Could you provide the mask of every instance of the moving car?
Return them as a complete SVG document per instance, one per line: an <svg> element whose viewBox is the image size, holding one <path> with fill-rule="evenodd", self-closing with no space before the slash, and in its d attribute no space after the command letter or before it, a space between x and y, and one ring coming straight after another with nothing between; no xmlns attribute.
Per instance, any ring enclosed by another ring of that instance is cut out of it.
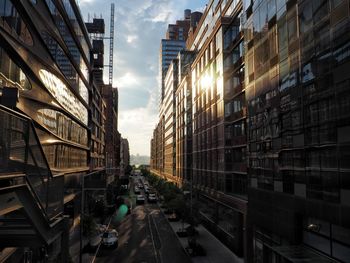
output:
<svg viewBox="0 0 350 263"><path fill-rule="evenodd" d="M153 202L157 202L157 198L155 193L149 193L148 196L148 200L150 203Z"/></svg>
<svg viewBox="0 0 350 263"><path fill-rule="evenodd" d="M108 229L107 231L103 233L102 238L102 245L109 247L116 246L118 245L118 232L114 229Z"/></svg>
<svg viewBox="0 0 350 263"><path fill-rule="evenodd" d="M143 204L145 201L145 197L142 195L137 195L136 199L136 203L141 204Z"/></svg>
<svg viewBox="0 0 350 263"><path fill-rule="evenodd" d="M172 222L176 222L180 220L179 216L175 213L172 214L167 217L168 219L168 221Z"/></svg>
<svg viewBox="0 0 350 263"><path fill-rule="evenodd" d="M148 194L149 192L149 187L145 185L144 188L145 193Z"/></svg>

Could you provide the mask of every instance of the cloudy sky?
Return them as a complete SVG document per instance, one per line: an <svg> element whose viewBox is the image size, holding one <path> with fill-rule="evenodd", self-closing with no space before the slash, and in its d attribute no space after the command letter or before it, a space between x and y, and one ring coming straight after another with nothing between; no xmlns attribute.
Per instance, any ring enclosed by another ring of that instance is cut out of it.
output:
<svg viewBox="0 0 350 263"><path fill-rule="evenodd" d="M119 91L119 130L124 138L129 140L131 154L150 155L150 140L157 121L158 111L158 84L159 52L160 40L165 37L166 28L169 23L173 23L178 19L182 19L184 9L190 9L193 11L203 11L208 0L113 0L76 0L79 4L84 20L88 21L89 15L91 22L93 17L101 17L105 19L106 29L105 37L109 36L110 5L113 1L115 4L115 23L114 74L113 85L118 87ZM105 41L105 64L108 64L109 41ZM108 67L105 70L105 82L108 82Z"/></svg>

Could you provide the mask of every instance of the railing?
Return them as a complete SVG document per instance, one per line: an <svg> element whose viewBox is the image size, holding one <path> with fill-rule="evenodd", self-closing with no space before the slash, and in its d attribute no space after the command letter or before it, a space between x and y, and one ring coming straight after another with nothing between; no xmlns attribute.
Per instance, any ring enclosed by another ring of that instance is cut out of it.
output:
<svg viewBox="0 0 350 263"><path fill-rule="evenodd" d="M50 169L31 119L19 113L0 105L0 177L20 172L25 174L26 182L33 196L37 201L40 207L47 218L51 219L57 216L63 212L63 193L64 180L63 176L53 176Z"/></svg>

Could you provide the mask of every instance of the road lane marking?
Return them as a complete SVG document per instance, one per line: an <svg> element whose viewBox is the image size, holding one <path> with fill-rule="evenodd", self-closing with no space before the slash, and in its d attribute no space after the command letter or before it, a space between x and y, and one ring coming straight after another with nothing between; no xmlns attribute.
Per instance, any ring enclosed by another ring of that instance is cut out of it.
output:
<svg viewBox="0 0 350 263"><path fill-rule="evenodd" d="M146 208L145 210L147 213L147 217L148 225L151 236L153 247L155 255L156 263L162 263L162 259L161 258L159 249L156 249L156 247L154 239L153 232L151 227L150 214L148 213L148 209L149 208L145 207ZM158 234L159 244L160 242L160 238Z"/></svg>

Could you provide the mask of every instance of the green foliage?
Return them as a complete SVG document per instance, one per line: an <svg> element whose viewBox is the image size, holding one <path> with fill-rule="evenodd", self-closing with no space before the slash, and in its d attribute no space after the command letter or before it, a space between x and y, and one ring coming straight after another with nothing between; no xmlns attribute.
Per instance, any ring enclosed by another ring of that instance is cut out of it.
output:
<svg viewBox="0 0 350 263"><path fill-rule="evenodd" d="M198 205L196 201L192 199L192 206L191 203L191 196L190 198L191 193L185 196L183 193L183 191L191 192L191 188L190 185L186 185L179 189L174 183L168 182L164 179L160 177L150 173L147 176L148 181L158 192L158 193L164 197L164 203L168 209L173 210L182 218L183 222L185 221L189 223L193 227L198 225L200 216L199 215Z"/></svg>
<svg viewBox="0 0 350 263"><path fill-rule="evenodd" d="M185 214L186 210L186 203L183 195L181 194L175 194L173 198L169 199L167 203L168 208L175 211L178 215L182 217Z"/></svg>
<svg viewBox="0 0 350 263"><path fill-rule="evenodd" d="M127 165L125 169L125 173L126 175L130 175L132 170L133 170L132 166L131 165Z"/></svg>

